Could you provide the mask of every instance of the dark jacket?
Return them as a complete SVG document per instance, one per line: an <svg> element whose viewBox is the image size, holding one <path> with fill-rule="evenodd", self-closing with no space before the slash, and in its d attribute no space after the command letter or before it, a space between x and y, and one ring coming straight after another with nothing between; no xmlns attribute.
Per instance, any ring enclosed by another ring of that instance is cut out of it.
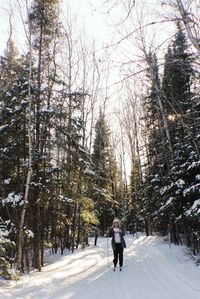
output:
<svg viewBox="0 0 200 299"><path fill-rule="evenodd" d="M113 228L110 228L109 233L109 237L112 238L111 242L112 246L112 249L115 250L115 243L114 236L114 232ZM121 232L119 233L121 241L122 247L123 249L126 248L126 244L123 236L125 235L124 230L120 228L121 230Z"/></svg>

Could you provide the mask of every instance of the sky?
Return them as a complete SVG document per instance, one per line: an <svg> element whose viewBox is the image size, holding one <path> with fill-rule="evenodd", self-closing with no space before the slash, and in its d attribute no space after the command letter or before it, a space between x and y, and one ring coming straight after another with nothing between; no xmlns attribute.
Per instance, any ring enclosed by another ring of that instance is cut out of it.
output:
<svg viewBox="0 0 200 299"><path fill-rule="evenodd" d="M67 0L63 0L63 5L65 6L66 5L76 12L77 12L85 30L85 32L92 37L101 41L105 41L105 36L108 37L109 33L109 29L106 23L106 16L101 12L102 8L102 3L100 6L99 3L105 2L102 0L72 0L74 1Z"/></svg>
<svg viewBox="0 0 200 299"><path fill-rule="evenodd" d="M106 35L109 39L109 29L106 24L105 14L101 13L102 5L98 4L104 2L104 0L91 0L62 0L62 13L66 15L67 7L73 12L71 13L76 13L78 16L80 27L82 27L87 34L89 36L99 41L104 41ZM23 38L24 32L20 17L20 8L17 0L0 0L0 17L1 21L0 34L0 54L5 50L6 46L7 39L9 34L9 22L10 14L12 14L13 37L17 44L23 52ZM18 1L23 9L25 0ZM100 9L100 12L97 10ZM29 0L30 4L31 0Z"/></svg>
<svg viewBox="0 0 200 299"><path fill-rule="evenodd" d="M62 0L61 13L63 23L69 12L72 16L77 15L77 29L82 36L87 36L87 38L95 41L97 55L102 60L101 55L104 55L102 49L106 50L109 57L110 68L112 68L109 79L110 86L121 80L121 76L126 77L128 71L136 72L141 66L139 56L141 56L139 37L137 29L140 27L140 20L147 24L153 21L163 20L168 15L160 4L161 0L146 0L134 1L138 5L133 6L131 13L127 16L127 9L122 3L124 1L112 0ZM17 46L22 53L27 51L25 40L24 29L21 18L20 11L20 6L24 20L27 18L23 14L25 6L25 0L0 0L0 17L1 21L0 32L0 55L5 49L10 31L9 20L11 14L12 16L11 20L12 26L12 36ZM163 49L167 47L169 37L173 36L174 32L174 25L171 23L163 23L153 26L148 26L144 28L146 46L150 46L152 38L154 38L154 48L158 46L157 55L163 58ZM130 34L133 30L137 30L135 34ZM154 34L155 27L158 34ZM161 50L158 45L162 44ZM31 0L27 0L30 5ZM123 3L131 2L127 0ZM116 86L114 90L118 92ZM129 36L129 38L124 37Z"/></svg>
<svg viewBox="0 0 200 299"><path fill-rule="evenodd" d="M146 20L155 20L156 16L158 17L158 10L160 15L165 12L159 4L160 0L145 0L135 1L138 6L133 7L133 15L128 18L123 24L127 24L128 28L121 26L117 26L128 16L123 4L118 4L122 1L108 0L61 0L63 13L66 15L67 7L78 16L80 27L84 28L86 33L97 41L97 42L106 44L111 42L114 38L115 41L124 36L127 30L131 30L133 25L137 26L137 20L132 20L136 17L135 10L141 8L143 2L143 15L145 15ZM5 47L9 31L9 22L10 10L12 15L13 35L19 46L21 47L22 42L23 28L20 18L20 4L22 8L22 11L25 6L25 0L0 0L0 16L1 20L0 37L0 51L2 51ZM163 28L163 24L159 33L161 39L162 34L165 38L170 25L168 24ZM126 21L132 18L131 22ZM32 0L28 0L29 4ZM113 5L115 2L117 5Z"/></svg>
<svg viewBox="0 0 200 299"><path fill-rule="evenodd" d="M100 64L104 61L109 75L107 83L104 83L104 93L102 97L105 98L105 88L107 93L108 101L107 117L113 129L121 110L123 101L126 97L124 90L125 82L124 78L129 77L131 73L137 73L144 64L144 59L141 57L142 53L140 49L139 32L137 29L140 27L140 20L146 24L166 18L163 15L166 9L159 5L160 0L146 0L134 1L137 5L133 7L132 12L128 15L122 1L116 0L62 0L62 9L61 16L63 23L69 13L74 18L75 14L77 18L76 29L82 37L89 39L94 40L96 47L96 55ZM0 55L3 55L6 45L10 30L9 23L10 14L12 16L11 20L12 26L12 35L13 39L21 53L27 52L27 46L25 40L24 30L20 13L20 7L24 19L27 18L23 15L25 0L0 0L0 17L1 21L0 32ZM162 49L166 49L168 38L174 35L174 26L170 23L163 23L153 26L148 26L144 28L146 46L148 51L152 40L154 36L154 48L158 47L158 56L162 60L164 55ZM133 77L141 87L136 86L136 93L142 93L145 84L140 85L146 72L142 72L139 76ZM130 34L133 30L137 30L135 34ZM130 162L127 167L130 174ZM119 135L117 127L115 135ZM154 34L155 27L158 34ZM128 0L123 3L130 3ZM26 0L30 3L32 0ZM161 48L158 46L162 44ZM129 38L124 37L129 36Z"/></svg>
<svg viewBox="0 0 200 299"><path fill-rule="evenodd" d="M12 28L12 37L17 46L21 53L23 53L25 49L24 42L25 38L24 37L24 29L22 23L20 13L20 9L17 0L1 0L0 3L0 17L1 21L0 32L0 54L2 55L4 51L6 48L8 38L10 34L10 22L11 20ZM25 1L23 0L20 2L19 0L19 4Z"/></svg>

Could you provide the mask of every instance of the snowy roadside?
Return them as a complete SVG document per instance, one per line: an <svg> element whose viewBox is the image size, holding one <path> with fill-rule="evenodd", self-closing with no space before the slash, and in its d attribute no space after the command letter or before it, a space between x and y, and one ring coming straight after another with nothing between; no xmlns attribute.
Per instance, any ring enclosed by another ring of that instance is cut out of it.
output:
<svg viewBox="0 0 200 299"><path fill-rule="evenodd" d="M30 275L25 275L20 282L10 282L0 288L0 299L79 299L115 299L184 299L188 298L192 299L196 299L200 298L200 287L199 283L200 271L200 267L196 267L192 261L184 254L183 247L172 245L171 249L161 238L153 236L149 237L142 236L137 239L130 235L126 235L127 248L124 252L125 261L123 271L112 272L112 252L110 242L107 238L99 238L97 247L93 247L93 240L89 247L83 250L79 250L72 254L67 254L63 256L57 255L49 255L47 259L46 264L41 273L34 273Z"/></svg>

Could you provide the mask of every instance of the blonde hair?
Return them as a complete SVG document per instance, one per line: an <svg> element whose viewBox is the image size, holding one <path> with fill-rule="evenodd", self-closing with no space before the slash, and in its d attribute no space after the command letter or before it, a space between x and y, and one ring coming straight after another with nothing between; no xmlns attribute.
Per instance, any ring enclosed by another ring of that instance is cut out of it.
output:
<svg viewBox="0 0 200 299"><path fill-rule="evenodd" d="M114 223L118 223L119 226L121 226L120 220L117 218L116 217L113 221L113 225L111 226L114 226Z"/></svg>

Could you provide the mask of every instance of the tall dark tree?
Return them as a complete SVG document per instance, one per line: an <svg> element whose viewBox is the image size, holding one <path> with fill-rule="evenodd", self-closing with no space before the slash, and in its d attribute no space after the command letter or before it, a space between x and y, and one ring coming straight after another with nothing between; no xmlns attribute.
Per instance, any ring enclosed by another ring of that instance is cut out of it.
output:
<svg viewBox="0 0 200 299"><path fill-rule="evenodd" d="M34 126L33 137L33 169L31 201L32 205L32 220L35 225L32 225L34 232L34 267L40 270L43 263L44 239L44 227L43 222L45 218L44 215L44 205L45 201L42 200L42 192L47 185L48 187L48 172L51 167L50 159L51 153L51 144L50 140L51 136L51 119L54 112L52 107L53 97L53 87L55 83L56 71L55 65L56 41L59 34L58 12L59 2L58 0L34 0L28 16L33 42L33 55L36 65L36 72L35 83L36 91L33 102L34 119L33 122Z"/></svg>
<svg viewBox="0 0 200 299"><path fill-rule="evenodd" d="M192 95L191 89L193 73L194 73L192 66L192 57L188 50L188 45L185 34L178 24L178 30L173 43L169 48L165 58L165 64L162 85L162 93L165 110L168 119L170 134L172 142L174 154L174 159L170 164L170 172L166 177L166 184L174 186L168 194L166 194L165 202L169 202L169 198L173 199L169 206L174 207L174 210L170 212L168 217L174 219L179 216L184 214L184 207L187 203L182 198L182 193L185 183L187 169L186 164L190 162L188 160L190 153L192 147L194 151L198 151L197 147L193 141L192 130L193 125L191 119L190 114L193 110Z"/></svg>
<svg viewBox="0 0 200 299"><path fill-rule="evenodd" d="M4 57L1 58L1 66L3 70L1 73L3 84L1 87L1 102L0 121L2 130L1 135L0 149L1 175L1 191L2 205L1 209L2 213L2 217L5 222L9 221L14 228L15 234L12 235L12 240L17 246L18 242L18 236L21 208L24 203L25 184L26 180L28 153L27 113L28 101L28 86L29 70L27 57L19 57L13 43L9 41L7 50Z"/></svg>
<svg viewBox="0 0 200 299"><path fill-rule="evenodd" d="M114 215L114 203L113 184L114 180L113 175L113 171L116 166L116 164L113 158L113 154L110 142L110 133L108 127L106 123L105 116L101 111L95 127L95 135L93 149L92 159L94 166L94 170L96 174L95 181L96 186L93 190L93 200L94 198L96 212L100 222L100 227L103 232L110 224Z"/></svg>
<svg viewBox="0 0 200 299"><path fill-rule="evenodd" d="M188 50L188 44L184 33L178 25L178 30L172 45L169 46L168 51L165 57L164 71L160 93L164 113L167 121L173 155L169 155L165 148L167 149L168 141L162 133L165 129L163 121L159 122L159 117L150 116L151 120L155 119L153 127L151 126L148 145L148 153L152 162L148 165L146 185L143 201L144 203L145 211L150 217L154 226L158 226L160 230L167 228L167 223L184 222L188 210L193 204L196 199L195 192L191 192L197 184L195 177L199 171L197 163L199 159L199 146L195 139L194 132L195 122L192 116L194 112L194 98L191 90L193 74L192 57ZM147 108L150 108L151 114L154 114L149 103ZM149 99L153 104L152 92ZM163 140L163 146L159 146L160 142L159 140ZM155 124L159 124L157 130ZM153 139L157 140L154 144Z"/></svg>

